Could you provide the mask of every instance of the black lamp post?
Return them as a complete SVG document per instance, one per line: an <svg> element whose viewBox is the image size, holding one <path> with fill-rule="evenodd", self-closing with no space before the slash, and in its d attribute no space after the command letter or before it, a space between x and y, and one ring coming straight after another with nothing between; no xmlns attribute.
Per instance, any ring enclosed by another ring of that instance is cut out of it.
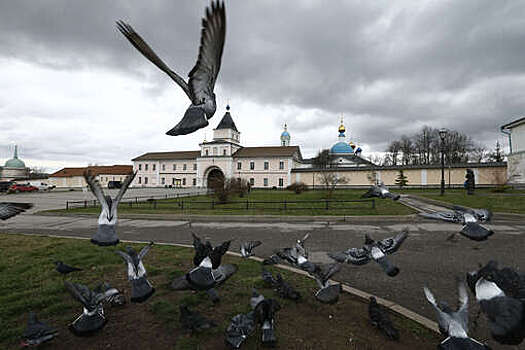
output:
<svg viewBox="0 0 525 350"><path fill-rule="evenodd" d="M445 189L444 165L444 143L448 130L443 128L439 130L439 134L441 141L441 190L440 195L444 195Z"/></svg>

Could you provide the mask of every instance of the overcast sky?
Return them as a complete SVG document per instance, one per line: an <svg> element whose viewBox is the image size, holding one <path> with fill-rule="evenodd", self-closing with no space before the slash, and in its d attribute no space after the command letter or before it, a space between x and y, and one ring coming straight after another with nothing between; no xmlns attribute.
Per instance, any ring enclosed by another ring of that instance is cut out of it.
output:
<svg viewBox="0 0 525 350"><path fill-rule="evenodd" d="M205 135L209 141L228 101L244 146L278 145L283 122L288 124L293 144L300 146L304 157L311 157L320 149L330 147L336 140L340 115L344 115L348 137L362 146L364 155L385 150L389 142L405 134L416 133L423 125L456 129L491 148L497 140L507 144L498 127L525 114L525 1L466 0L460 1L306 1L226 0L227 30L221 69L216 87L218 108L208 127L190 135L173 137L165 135L181 118L189 103L182 90L131 46L115 27L115 21L121 19L130 23L174 71L186 78L197 58L202 16L209 2L204 0L104 1L47 0L43 1L0 1L0 161L10 158L14 142L20 145L20 157L30 166L46 167L49 172L65 166L84 166L88 164L130 164L130 159L146 152L188 150L197 150Z"/></svg>

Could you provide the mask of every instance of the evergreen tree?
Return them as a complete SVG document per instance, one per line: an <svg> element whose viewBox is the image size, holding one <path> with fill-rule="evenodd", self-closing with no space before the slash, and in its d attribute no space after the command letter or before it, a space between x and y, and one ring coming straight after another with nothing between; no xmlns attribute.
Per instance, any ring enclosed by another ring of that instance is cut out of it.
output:
<svg viewBox="0 0 525 350"><path fill-rule="evenodd" d="M404 174L402 168L401 170L400 168L399 173L395 181L395 184L399 186L400 190L401 189L408 184L408 179Z"/></svg>

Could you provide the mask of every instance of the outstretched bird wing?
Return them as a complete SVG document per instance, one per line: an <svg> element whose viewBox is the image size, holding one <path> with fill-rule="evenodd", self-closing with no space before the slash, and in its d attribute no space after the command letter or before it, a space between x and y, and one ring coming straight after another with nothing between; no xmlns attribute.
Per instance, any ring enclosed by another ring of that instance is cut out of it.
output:
<svg viewBox="0 0 525 350"><path fill-rule="evenodd" d="M224 4L218 1L212 3L211 10L206 8L206 16L202 21L201 42L197 62L189 74L189 87L193 105L201 104L203 99L213 99L213 90L220 69L221 61L225 39L226 27L226 20Z"/></svg>
<svg viewBox="0 0 525 350"><path fill-rule="evenodd" d="M144 257L149 251L154 243L152 242L150 242L150 243L142 248L138 254L138 259L141 260L144 258Z"/></svg>
<svg viewBox="0 0 525 350"><path fill-rule="evenodd" d="M83 306L87 308L89 306L90 302L91 290L90 292L89 288L84 285L75 283L72 283L66 280L65 282L64 280L64 285L66 289L73 297L75 299L80 302Z"/></svg>
<svg viewBox="0 0 525 350"><path fill-rule="evenodd" d="M438 323L441 334L448 335L448 332L449 326L451 322L451 317L440 309L437 304L434 296L430 290L425 286L424 291L426 298L436 311L438 315Z"/></svg>
<svg viewBox="0 0 525 350"><path fill-rule="evenodd" d="M137 268L135 265L133 260L130 255L122 251L118 250L114 252L121 256L127 264L128 266L128 278L130 279L134 279L137 277L138 273Z"/></svg>
<svg viewBox="0 0 525 350"><path fill-rule="evenodd" d="M127 175L121 187L112 204L112 211L115 210L122 199L125 193L129 187L135 177L137 173L137 171L136 171L131 174Z"/></svg>
<svg viewBox="0 0 525 350"><path fill-rule="evenodd" d="M481 225L476 222L468 222L461 228L463 229L459 232L463 235L470 239L477 241L481 241L485 240L494 233L492 230L488 229Z"/></svg>
<svg viewBox="0 0 525 350"><path fill-rule="evenodd" d="M456 216L454 212L448 211L444 212L424 213L419 213L418 215L425 218L441 220L449 222L456 222L458 221Z"/></svg>
<svg viewBox="0 0 525 350"><path fill-rule="evenodd" d="M360 197L363 198L367 198L374 197L378 197L380 194L378 187L374 185L373 185L368 189L369 190Z"/></svg>
<svg viewBox="0 0 525 350"><path fill-rule="evenodd" d="M17 203L3 202L1 203L0 204L0 218L1 220L5 220L19 214L30 208L34 205L30 203Z"/></svg>
<svg viewBox="0 0 525 350"><path fill-rule="evenodd" d="M385 254L391 254L397 251L408 235L408 230L406 229L400 233L393 237L390 237L383 240L377 242L378 245Z"/></svg>
<svg viewBox="0 0 525 350"><path fill-rule="evenodd" d="M190 92L188 85L183 78L169 68L156 54L153 50L137 32L128 24L122 21L117 21L116 24L119 31L128 39L131 44L149 60L160 69L173 79L183 90L190 99L190 100L194 100Z"/></svg>
<svg viewBox="0 0 525 350"><path fill-rule="evenodd" d="M457 313L460 319L460 321L465 332L468 332L468 296L465 285L462 281L458 281L458 295L459 307Z"/></svg>
<svg viewBox="0 0 525 350"><path fill-rule="evenodd" d="M361 248L351 248L345 251L333 253L327 253L329 257L330 257L336 261L343 263L351 263L355 265L363 265L369 262L370 258L368 252Z"/></svg>
<svg viewBox="0 0 525 350"><path fill-rule="evenodd" d="M106 214L109 214L110 210L109 205L106 200L104 193L100 184L98 180L90 173L86 171L83 175L86 181L92 192L100 203L102 207L102 210L106 212Z"/></svg>
<svg viewBox="0 0 525 350"><path fill-rule="evenodd" d="M199 266L203 259L208 256L211 252L211 247L210 245L206 245L202 243L201 239L192 232L193 241L193 245L195 249L195 255L193 261L195 266Z"/></svg>

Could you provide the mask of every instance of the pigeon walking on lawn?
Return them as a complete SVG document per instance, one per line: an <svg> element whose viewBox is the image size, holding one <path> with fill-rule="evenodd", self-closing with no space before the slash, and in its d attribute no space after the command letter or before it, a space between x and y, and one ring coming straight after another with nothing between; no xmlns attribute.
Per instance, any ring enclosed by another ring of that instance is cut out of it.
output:
<svg viewBox="0 0 525 350"><path fill-rule="evenodd" d="M399 331L394 327L390 318L387 311L378 304L376 298L372 296L370 299L368 311L370 320L373 326L376 327L384 333L386 337L392 340L399 340Z"/></svg>
<svg viewBox="0 0 525 350"><path fill-rule="evenodd" d="M132 247L126 247L127 253L119 250L114 252L121 256L127 264L128 270L128 278L132 285L131 292L131 302L142 302L148 299L155 291L146 277L146 272L142 260L152 247L153 242L150 242L149 244L142 248L138 254Z"/></svg>
<svg viewBox="0 0 525 350"><path fill-rule="evenodd" d="M194 311L190 310L188 306L184 305L180 305L179 310L180 308L180 322L182 327L192 332L200 332L206 329L208 329L218 326L213 320L210 320L201 315L198 311Z"/></svg>
<svg viewBox="0 0 525 350"><path fill-rule="evenodd" d="M118 193L113 200L109 195L105 195L99 182L95 177L88 172L84 172L84 177L92 192L100 203L102 210L98 220L98 227L97 231L90 241L93 243L102 246L116 245L119 241L116 231L117 219L117 208L124 195L137 173L135 172L126 177Z"/></svg>
<svg viewBox="0 0 525 350"><path fill-rule="evenodd" d="M479 241L487 240L488 237L494 234L492 230L487 228L479 223L490 223L492 216L491 210L483 209L478 209L468 208L455 205L452 211L437 212L431 213L419 213L420 216L431 219L435 219L464 225L459 233L472 240ZM450 240L454 238L455 233L446 239Z"/></svg>
<svg viewBox="0 0 525 350"><path fill-rule="evenodd" d="M399 268L394 266L387 258L386 255L392 254L397 251L408 235L408 230L406 229L395 236L384 239L380 241L375 241L365 234L365 242L362 248L351 248L342 252L328 253L328 256L338 262L345 263L350 263L356 265L364 265L373 260L380 265L388 276L393 277L399 273Z"/></svg>
<svg viewBox="0 0 525 350"><path fill-rule="evenodd" d="M252 301L259 299L259 301L256 305L254 309L255 316L257 321L261 326L262 338L262 345L264 346L275 347L277 340L275 333L275 313L280 310L281 307L277 301L273 299L257 298L256 296L252 296Z"/></svg>
<svg viewBox="0 0 525 350"><path fill-rule="evenodd" d="M0 202L0 219L2 220L6 220L23 212L33 207L33 204L29 203L25 203L5 202Z"/></svg>
<svg viewBox="0 0 525 350"><path fill-rule="evenodd" d="M82 271L82 269L80 268L73 267L65 264L61 261L56 261L54 262L56 266L55 270L60 273L64 275L68 274L72 272L78 271Z"/></svg>
<svg viewBox="0 0 525 350"><path fill-rule="evenodd" d="M467 274L467 283L474 294L489 322L489 326L492 336L497 342L507 345L517 345L521 343L525 337L525 276L518 273L513 269L509 268L505 268L499 269L497 261L490 261L487 265L476 271Z"/></svg>
<svg viewBox="0 0 525 350"><path fill-rule="evenodd" d="M388 198L393 200L396 201L400 198L400 194L392 194L388 189L383 183L378 184L380 185L372 185L367 192L360 197L364 198L368 198L375 197L383 199Z"/></svg>
<svg viewBox="0 0 525 350"><path fill-rule="evenodd" d="M69 293L78 301L83 305L83 313L74 321L70 324L69 329L77 336L89 335L101 329L107 321L104 315L103 305L102 303L112 296L113 296L119 293L117 289L111 288L102 293L98 293L89 289L87 286L80 284L65 281L64 284Z"/></svg>
<svg viewBox="0 0 525 350"><path fill-rule="evenodd" d="M46 324L38 320L37 316L34 312L30 312L26 328L22 335L22 340L21 345L24 347L33 346L37 346L43 343L51 340L58 335L58 331Z"/></svg>
<svg viewBox="0 0 525 350"><path fill-rule="evenodd" d="M258 246L262 244L262 242L260 241L250 241L246 242L242 242L240 246L241 257L245 258L249 257L253 255L253 249Z"/></svg>
<svg viewBox="0 0 525 350"><path fill-rule="evenodd" d="M189 98L191 102L182 119L177 125L165 134L172 136L189 134L208 125L208 121L214 114L216 110L216 97L213 91L220 68L226 32L226 18L224 4L218 1L211 3L211 8L206 8L206 16L202 21L201 41L197 63L189 74L189 80L187 84L183 78L169 68L155 53L139 34L128 24L122 21L117 21L117 26L120 32L129 40L132 45L157 67L164 72L180 86Z"/></svg>
<svg viewBox="0 0 525 350"><path fill-rule="evenodd" d="M444 349L490 350L489 347L468 336L468 295L464 284L460 281L458 285L459 305L457 311L453 311L446 302L441 302L437 303L435 298L431 291L425 286L424 291L426 298L436 311L438 319L439 331L447 338L438 345L438 349Z"/></svg>

